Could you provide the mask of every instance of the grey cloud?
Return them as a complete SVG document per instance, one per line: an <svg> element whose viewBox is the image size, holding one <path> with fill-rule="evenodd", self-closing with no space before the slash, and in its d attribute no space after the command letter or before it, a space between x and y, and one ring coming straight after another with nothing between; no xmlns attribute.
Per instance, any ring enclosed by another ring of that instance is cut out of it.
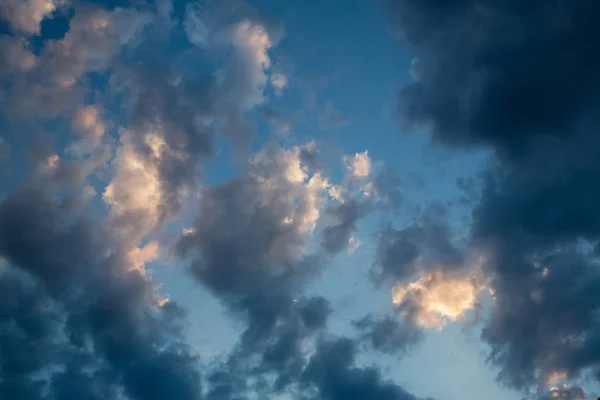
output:
<svg viewBox="0 0 600 400"><path fill-rule="evenodd" d="M372 398L396 400L416 400L417 398L400 387L384 379L376 368L372 367L359 368L354 365L356 353L356 345L352 340L344 338L329 340L319 340L316 352L311 358L302 374L302 379L307 387L308 392L323 400L346 400Z"/></svg>
<svg viewBox="0 0 600 400"><path fill-rule="evenodd" d="M361 334L360 338L369 345L372 349L385 353L392 354L397 353L404 354L420 341L423 336L423 331L413 323L407 320L400 321L395 317L387 315L383 317L377 317L372 315L368 315L352 323L358 329Z"/></svg>
<svg viewBox="0 0 600 400"><path fill-rule="evenodd" d="M581 387L573 386L571 387L567 387L553 388L547 393L542 394L537 397L538 400L549 400L553 399L560 400L586 400L586 393Z"/></svg>
<svg viewBox="0 0 600 400"><path fill-rule="evenodd" d="M592 247L600 240L597 181L600 176L597 110L600 98L599 55L593 50L600 41L600 32L594 19L600 10L597 2L531 1L527 2L472 0L447 3L404 0L388 2L392 24L415 52L417 79L400 90L400 113L408 124L423 124L431 127L434 139L453 146L470 147L481 145L493 149L495 158L486 175L481 197L474 210L470 241L474 248L488 257L485 267L492 280L495 302L482 336L491 345L491 361L501 368L500 379L511 386L526 389L556 371L566 372L571 378L578 378L584 369L596 369L600 363L599 341L600 329L593 314L600 308L600 297L588 286L597 284L597 257L585 247Z"/></svg>
<svg viewBox="0 0 600 400"><path fill-rule="evenodd" d="M52 118L73 109L82 102L87 83L85 79L88 73L105 71L113 62L116 56L121 54L135 37L151 20L150 14L130 9L120 9L110 12L94 5L83 3L74 7L74 15L69 22L69 29L65 36L56 40L47 40L38 56L31 60L27 53L20 52L22 72L11 81L6 90L10 97L10 102L5 106L10 115L30 118L32 111L39 118ZM23 69L23 64L35 63L31 67Z"/></svg>
<svg viewBox="0 0 600 400"><path fill-rule="evenodd" d="M288 166L286 157L292 154L275 149L264 151L253 160L245 176L219 184L202 187L196 217L189 232L181 237L178 244L179 255L190 260L189 269L192 276L225 304L232 313L247 324L241 337L239 351L232 355L232 363L236 366L234 374L250 375L248 370L256 367L256 372L281 372L299 369L302 356L300 345L307 336L324 327L329 311L324 299L302 299L302 291L306 282L320 270L325 259L319 254L307 254L303 249L307 239L305 219L310 215L309 189L302 183L289 181L284 172ZM252 367L251 355L265 354L260 365ZM285 381L282 377L278 385L285 386ZM296 215L292 220L288 219L290 215Z"/></svg>
<svg viewBox="0 0 600 400"><path fill-rule="evenodd" d="M348 247L353 234L356 230L358 223L372 213L379 211L387 212L392 211L397 211L403 202L403 195L400 186L400 181L391 170L385 169L375 173L369 180L355 182L351 180L342 185L343 197L348 197L341 203L336 203L325 208L324 215L333 221L323 227L319 238L321 247L330 254L336 254ZM304 157L310 164L313 157Z"/></svg>
<svg viewBox="0 0 600 400"><path fill-rule="evenodd" d="M0 278L1 285L11 289L1 291L5 301L2 307L0 350L3 362L0 368L0 387L5 396L18 392L35 399L63 399L75 393L83 398L96 399L122 390L127 399L170 399L173 393L191 399L201 399L200 380L195 358L180 341L180 337L170 328L171 308L160 309L155 306L155 286L137 270L129 269L124 254L110 245L115 241L103 226L81 216L82 204L67 193L73 181L62 183L46 175L27 181L15 192L0 202L0 254L7 264Z"/></svg>
<svg viewBox="0 0 600 400"><path fill-rule="evenodd" d="M526 151L535 137L562 137L570 135L577 126L582 112L589 112L597 106L596 98L600 90L596 72L600 63L600 57L592 50L600 38L600 31L596 27L594 15L598 12L596 1L584 1L573 3L534 1L524 3L511 1L467 0L449 3L425 2L402 0L387 2L392 22L404 39L413 47L417 60L418 80L405 86L399 93L401 114L407 122L431 124L435 138L447 143L460 145L487 144L516 155Z"/></svg>
<svg viewBox="0 0 600 400"><path fill-rule="evenodd" d="M404 228L399 230L389 226L385 227L379 234L376 257L371 271L375 282L380 283L388 281L394 282L406 279L421 269L432 269L438 267L446 269L456 269L464 266L466 255L452 237L453 231L443 220L444 216L435 211L435 206Z"/></svg>
<svg viewBox="0 0 600 400"><path fill-rule="evenodd" d="M311 343L311 337L325 329L331 308L327 300L321 297L301 298L291 302L286 297L284 304L263 303L261 308L255 306L252 310L255 320L251 322L242 336L238 347L227 357L226 361L212 368L206 383L208 391L207 398L216 399L243 398L251 393L266 397L276 394L286 393L297 387L299 378L306 364L306 345Z"/></svg>
<svg viewBox="0 0 600 400"><path fill-rule="evenodd" d="M191 258L190 273L224 303L233 314L244 318L246 325L237 349L209 380L209 398L219 399L240 396L244 393L257 392L267 396L272 393L287 392L295 393L307 385L311 387L306 390L319 390L321 398L340 398L354 387L343 380L359 379L355 387L362 392L357 398L367 393L401 399L414 398L395 386L381 381L375 370L358 370L351 366L352 360L338 362L329 358L327 344L321 347L327 354L316 356L307 364L305 347L316 334L324 331L331 308L324 298L305 298L301 295L304 284L318 272L326 259L319 253L307 256L303 250L305 239L303 216L291 221L285 219L296 210L304 210L304 201L298 185L283 178L286 165L282 164L277 152L265 151L257 160L244 177L216 185L204 187L199 197L198 215L190 231L182 236L179 243L180 256ZM347 358L353 359L355 350L353 346ZM333 363L324 367L319 366L321 362Z"/></svg>
<svg viewBox="0 0 600 400"><path fill-rule="evenodd" d="M167 215L172 215L181 208L183 199L179 198L180 188L189 186L198 175L200 166L213 152L214 130L205 125L200 118L210 118L214 110L214 102L217 95L214 79L208 75L191 82L184 82L178 85L171 84L168 80L173 72L160 62L150 59L130 71L132 90L129 114L130 127L133 131L137 140L136 149L145 158L152 158L152 150L144 140L147 134L157 132L164 141L168 149L157 161L160 175L164 202L163 206Z"/></svg>
<svg viewBox="0 0 600 400"><path fill-rule="evenodd" d="M368 212L368 204L354 200L353 200L327 208L326 213L335 219L337 223L326 226L322 229L320 241L322 247L330 253L335 254L347 247L352 233L356 230L356 223Z"/></svg>

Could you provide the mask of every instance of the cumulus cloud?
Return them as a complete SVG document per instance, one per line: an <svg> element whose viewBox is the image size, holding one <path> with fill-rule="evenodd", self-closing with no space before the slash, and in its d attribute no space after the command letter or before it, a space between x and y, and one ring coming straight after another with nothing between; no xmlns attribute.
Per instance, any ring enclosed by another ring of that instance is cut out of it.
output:
<svg viewBox="0 0 600 400"><path fill-rule="evenodd" d="M232 44L237 53L232 61L230 73L236 74L225 78L231 80L231 91L243 98L242 106L245 108L251 108L263 102L264 90L268 80L265 69L270 67L271 61L267 52L273 45L272 39L269 34L262 25L253 23L250 21L242 21L233 28L232 37Z"/></svg>
<svg viewBox="0 0 600 400"><path fill-rule="evenodd" d="M469 241L477 252L487 254L484 269L493 279L491 284L495 300L481 337L491 346L491 361L499 366L501 382L525 390L537 384L544 384L547 377L559 370L574 380L587 370L599 368L600 360L597 343L600 329L595 316L600 304L600 297L588 287L598 281L597 254L592 250L600 237L597 182L599 175L596 110L600 97L599 56L592 50L600 41L600 34L593 16L599 11L597 2L531 2L526 5L510 1L419 2L406 0L387 2L392 25L413 50L419 62L413 66L419 77L399 90L399 113L408 125L423 125L431 128L433 139L446 144L467 148L479 146L493 150L494 158L486 175L481 197L474 211ZM580 396L558 389L548 395L557 397Z"/></svg>
<svg viewBox="0 0 600 400"><path fill-rule="evenodd" d="M393 303L401 309L404 316L423 328L434 328L441 329L448 323L463 319L467 311L471 310L476 306L479 295L483 288L472 276L450 276L441 269L437 269L413 282L407 284L399 283L392 290Z"/></svg>
<svg viewBox="0 0 600 400"><path fill-rule="evenodd" d="M79 108L74 114L72 122L72 126L75 132L81 137L70 146L76 153L81 155L91 153L99 146L106 131L106 125L101 116L99 111L99 107L94 105L87 105Z"/></svg>
<svg viewBox="0 0 600 400"><path fill-rule="evenodd" d="M311 358L302 375L303 383L317 390L316 394L324 398L334 400L340 400L350 398L366 398L373 397L386 400L417 400L415 396L407 392L403 388L385 380L381 375L378 369L371 367L360 368L354 365L356 354L356 345L352 340L345 338L319 341L315 354Z"/></svg>
<svg viewBox="0 0 600 400"><path fill-rule="evenodd" d="M258 153L252 160L246 176L217 185L203 187L199 196L198 215L190 232L182 237L179 246L182 254L199 255L192 262L191 271L198 280L237 307L245 307L244 303L254 296L266 295L277 288L275 295L289 295L287 286L300 276L310 274L318 264L317 260L304 253L305 246L319 216L326 181L319 173L309 174L300 158L300 147L288 151L275 148L268 148ZM261 290L265 284L270 290Z"/></svg>
<svg viewBox="0 0 600 400"><path fill-rule="evenodd" d="M320 235L320 243L323 249L332 254L338 253L345 248L351 252L355 250L360 241L354 234L360 221L370 214L376 211L386 211L396 208L399 204L398 200L401 196L398 181L392 178L388 170L373 167L368 151L357 153L352 156L347 155L342 158L345 170L342 180L339 184L328 184L327 191L329 197L334 201L325 208L325 214L328 220L324 225Z"/></svg>
<svg viewBox="0 0 600 400"><path fill-rule="evenodd" d="M115 166L115 176L105 189L102 196L104 201L111 206L111 220L122 229L128 231L125 236L135 242L139 241L144 235L153 231L161 221L163 200L160 176L157 163L163 155L165 143L157 136L148 136L148 146L153 147L153 153L147 159L137 153L131 145L129 134L124 132L122 138L122 145L118 149L114 160Z"/></svg>
<svg viewBox="0 0 600 400"><path fill-rule="evenodd" d="M465 266L467 262L466 249L462 248L452 236L453 232L444 220L443 213L437 206L433 205L410 224L401 229L396 229L389 225L379 232L376 257L371 270L372 276L378 284L389 280L394 281L402 281L421 271L429 271L440 267L446 270L459 269Z"/></svg>
<svg viewBox="0 0 600 400"><path fill-rule="evenodd" d="M5 56L1 62L0 60L0 76L23 72L31 69L35 66L37 61L35 56L29 49L26 41L18 37L14 37L0 36L0 50Z"/></svg>
<svg viewBox="0 0 600 400"><path fill-rule="evenodd" d="M321 244L324 249L331 253L336 253L345 248L350 248L354 245L351 241L353 232L356 230L358 221L369 211L369 206L363 202L352 200L337 205L328 207L326 211L332 222L324 227L321 233Z"/></svg>
<svg viewBox="0 0 600 400"><path fill-rule="evenodd" d="M151 19L149 14L127 9L117 9L111 12L93 5L82 3L75 8L75 14L69 22L69 30L62 39L48 41L38 56L33 58L24 53L25 60L19 63L28 66L27 73L20 75L11 82L7 90L11 97L10 110L17 115L31 117L31 110L39 117L53 117L79 107L83 88L87 83L82 80L88 73L100 72L108 68L112 60L123 51L123 47L132 40Z"/></svg>
<svg viewBox="0 0 600 400"><path fill-rule="evenodd" d="M29 35L39 34L41 21L55 10L62 3L51 0L10 0L0 4L0 14L4 19L8 21L14 31Z"/></svg>
<svg viewBox="0 0 600 400"><path fill-rule="evenodd" d="M346 156L345 160L348 165L348 168L353 177L360 178L364 178L370 175L371 171L371 160L368 154L368 151L364 151L363 153L356 153L353 157Z"/></svg>
<svg viewBox="0 0 600 400"><path fill-rule="evenodd" d="M32 175L13 193L0 201L0 254L7 264L0 275L2 305L0 309L0 349L3 355L0 370L0 394L7 398L68 398L73 396L95 398L120 394L128 399L167 399L174 395L200 400L201 393L195 357L187 349L173 325L176 317L174 305L157 307L155 285L129 263L128 259L102 224L82 216L86 202L71 192L81 184L81 174L77 173L77 166L61 165L54 167L71 173Z"/></svg>
<svg viewBox="0 0 600 400"><path fill-rule="evenodd" d="M73 120L73 125L76 130L83 135L88 135L95 139L97 139L103 136L105 132L105 126L99 115L97 107L91 105L80 108L75 114Z"/></svg>
<svg viewBox="0 0 600 400"><path fill-rule="evenodd" d="M399 386L385 380L377 369L357 366L357 343L347 339L321 340L333 309L326 298L305 293L306 284L320 272L331 255L360 244L355 232L358 221L396 190L396 182L381 180L366 151L349 158L348 183L334 189L326 176L314 142L286 149L267 145L248 160L241 175L216 184L202 184L203 163L214 154L213 143L219 134L227 137L235 148L247 145L253 128L247 114L258 107L267 108L265 91L271 89L278 96L290 85L290 71L273 63L271 52L282 36L281 24L274 23L238 0L188 7L180 25L180 10L166 2L121 8L93 2L10 1L0 4L0 14L10 30L0 35L0 73L2 118L36 141L35 162L22 170L32 172L13 189L10 183L0 205L0 398L34 399L120 399L127 400L269 398L284 392L326 399L348 398L348 394L399 400L416 399ZM193 278L225 305L229 315L244 324L238 344L218 362L201 365L186 341L183 327L185 312L177 303L162 295L144 266L160 258L167 230L195 196L194 218L176 242L176 252ZM411 344L419 333L410 325L403 327L373 319L357 324L373 348L387 349L401 346L391 335L398 334ZM349 122L328 102L321 116L324 127L336 127ZM182 67L191 60L215 61L216 71ZM65 13L47 35L44 21L65 6ZM291 120L277 119L281 135L289 131ZM316 231L321 232L321 246L310 243ZM319 230L324 215L336 222ZM27 136L23 148L31 147ZM62 127L72 128L62 136Z"/></svg>
<svg viewBox="0 0 600 400"><path fill-rule="evenodd" d="M307 145L286 150L275 146L267 146L252 157L246 175L215 185L206 185L200 188L197 216L178 242L179 255L190 262L188 270L195 279L222 301L231 314L245 322L245 329L241 337L238 350L229 356L225 364L216 369L209 381L209 397L215 399L239 394L256 392L266 394L270 390L279 391L296 385L305 363L307 341L318 332L324 329L331 309L325 298L301 296L303 287L323 266L323 256L308 249L308 243L323 206L327 181L318 170L311 169L304 161L304 153L317 151L313 142ZM261 388L253 385L253 379L263 374L273 376L273 382Z"/></svg>
<svg viewBox="0 0 600 400"><path fill-rule="evenodd" d="M180 256L189 261L188 269L192 276L219 299L233 315L245 322L245 329L241 337L239 351L232 354L216 382L211 383L211 393L244 393L250 380L258 373L276 373L273 390L281 390L296 381L304 363L304 352L306 340L319 330L324 329L330 305L323 299L313 298L303 299L302 289L321 269L325 260L321 254L312 252L308 246L311 235L320 214L327 181L319 171L311 171L303 161L302 154L306 151L314 151L314 143L301 148L297 147L289 150L268 146L251 158L248 170L244 176L214 185L206 185L200 188L196 216L191 227L180 238L177 246ZM257 362L255 357L264 354Z"/></svg>
<svg viewBox="0 0 600 400"><path fill-rule="evenodd" d="M373 349L387 354L402 353L406 352L422 339L423 335L423 331L421 327L409 321L403 321L394 316L387 315L383 317L377 317L373 315L368 315L352 323L360 331L360 339L368 344Z"/></svg>

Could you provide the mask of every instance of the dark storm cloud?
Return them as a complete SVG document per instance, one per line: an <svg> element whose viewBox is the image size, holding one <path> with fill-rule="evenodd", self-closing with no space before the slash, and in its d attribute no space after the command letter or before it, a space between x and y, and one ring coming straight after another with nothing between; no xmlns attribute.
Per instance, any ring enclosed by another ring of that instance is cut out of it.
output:
<svg viewBox="0 0 600 400"><path fill-rule="evenodd" d="M61 399L74 397L89 399L110 398L120 391L129 399L201 398L200 381L195 358L180 341L176 326L177 312L175 306L155 307L155 286L138 270L129 267L125 254L111 246L115 238L101 225L81 216L82 205L70 192L78 182L74 173L71 179L56 180L47 173L24 182L20 188L0 202L0 255L5 262L0 277L2 304L0 308L0 389L4 398Z"/></svg>
<svg viewBox="0 0 600 400"><path fill-rule="evenodd" d="M431 127L434 139L456 146L484 145L493 150L496 158L487 172L481 198L474 210L471 243L488 257L485 267L491 278L496 300L482 337L491 345L491 360L501 368L500 379L513 386L524 389L535 383L544 384L551 372L565 372L575 379L586 369L597 369L600 365L600 326L597 318L600 302L598 291L598 256L591 250L600 238L600 194L597 183L600 178L600 144L597 114L600 97L599 55L600 33L596 23L600 10L600 3L593 1L474 1L442 2L399 0L388 2L394 26L416 53L415 81L404 87L399 94L401 115L408 124L424 124ZM415 251L406 251L401 253L410 261Z"/></svg>
<svg viewBox="0 0 600 400"><path fill-rule="evenodd" d="M597 27L598 3L592 0L572 2L538 0L523 2L514 1L466 0L446 2L407 0L388 1L389 10L396 28L408 43L414 46L417 63L414 68L418 80L405 86L400 92L400 109L407 122L431 124L435 137L443 142L460 145L477 144L490 144L512 153L523 152L533 138L539 137L569 137L581 121L580 116L596 108L600 85L597 76L600 58L595 49L600 39L600 31Z"/></svg>
<svg viewBox="0 0 600 400"><path fill-rule="evenodd" d="M400 353L404 353L421 340L423 336L423 331L414 324L407 320L400 320L391 316L377 317L372 315L368 315L354 322L354 326L361 332L361 339L367 343L374 350L389 354Z"/></svg>
<svg viewBox="0 0 600 400"><path fill-rule="evenodd" d="M348 400L372 398L387 400L416 400L417 398L398 386L384 379L376 368L372 367L359 368L354 365L357 351L355 342L345 337L331 340L320 340L317 344L316 352L310 359L302 375L302 381L307 387L309 395L315 393L316 397L326 400Z"/></svg>

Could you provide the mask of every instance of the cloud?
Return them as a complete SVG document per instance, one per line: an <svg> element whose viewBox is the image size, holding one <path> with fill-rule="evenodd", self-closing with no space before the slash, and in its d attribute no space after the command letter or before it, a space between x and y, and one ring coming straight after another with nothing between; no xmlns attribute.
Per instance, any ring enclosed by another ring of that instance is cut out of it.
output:
<svg viewBox="0 0 600 400"><path fill-rule="evenodd" d="M371 270L371 274L376 283L380 284L387 281L404 281L418 272L427 271L437 268L441 268L445 270L460 269L467 265L467 256L466 251L452 236L454 232L445 221L446 210L438 204L434 204L429 207L409 225L399 230L389 226L385 227L378 235L377 253Z"/></svg>
<svg viewBox="0 0 600 400"><path fill-rule="evenodd" d="M288 80L286 76L282 73L273 73L270 78L270 82L277 96L281 96L284 88L288 85Z"/></svg>
<svg viewBox="0 0 600 400"><path fill-rule="evenodd" d="M552 388L548 393L539 396L539 400L549 400L553 399L558 400L583 400L587 399L586 394L582 388L574 386L570 387L565 385L557 388Z"/></svg>
<svg viewBox="0 0 600 400"><path fill-rule="evenodd" d="M321 246L329 252L333 254L337 253L343 249L352 247L351 239L353 238L352 233L355 232L357 223L368 211L368 205L359 201L351 200L337 205L328 207L326 210L327 215L334 221L323 228L321 235Z"/></svg>
<svg viewBox="0 0 600 400"><path fill-rule="evenodd" d="M442 329L446 324L464 319L466 313L476 307L479 295L483 288L472 276L466 275L452 276L439 268L413 282L407 284L401 283L396 284L392 290L393 303L398 306L404 316L418 326L429 329L433 328Z"/></svg>
<svg viewBox="0 0 600 400"><path fill-rule="evenodd" d="M419 80L405 86L399 93L401 115L410 124L430 124L436 138L446 143L462 145L475 144L490 144L503 151L517 153L537 137L559 137L576 129L581 111L590 111L599 90L596 73L600 58L591 50L600 37L592 16L597 10L595 1L586 1L575 4L536 2L527 7L508 1L497 2L472 0L442 5L403 0L387 2L389 15L395 28L404 40L413 46L418 62L414 68L418 70Z"/></svg>
<svg viewBox="0 0 600 400"><path fill-rule="evenodd" d="M359 399L372 397L387 400L416 400L417 398L400 387L383 379L377 369L373 367L360 368L353 365L355 360L356 352L356 345L352 340L344 338L329 340L320 340L317 344L317 349L302 374L302 378L309 390L315 388L317 397L330 400Z"/></svg>
<svg viewBox="0 0 600 400"><path fill-rule="evenodd" d="M91 105L80 108L75 114L73 121L74 128L83 135L88 135L95 139L103 136L105 132L105 126L99 116L98 108L92 105Z"/></svg>
<svg viewBox="0 0 600 400"><path fill-rule="evenodd" d="M358 178L364 178L370 175L371 171L371 160L368 155L368 151L361 153L357 153L352 157L345 157L344 161L345 160L348 164L348 168L353 177Z"/></svg>
<svg viewBox="0 0 600 400"><path fill-rule="evenodd" d="M423 335L423 329L410 321L399 321L396 317L387 315L379 318L372 315L368 315L352 323L361 332L360 339L365 342L373 349L388 354L401 353L405 353L422 339Z"/></svg>
<svg viewBox="0 0 600 400"><path fill-rule="evenodd" d="M36 57L27 47L26 41L18 37L0 36L0 50L5 56L1 62L0 60L0 76L5 75L9 75L29 70L35 67L36 63Z"/></svg>
<svg viewBox="0 0 600 400"><path fill-rule="evenodd" d="M51 0L10 0L0 4L0 15L9 22L15 32L29 35L40 34L40 22L50 14L55 11L60 2L55 2Z"/></svg>
<svg viewBox="0 0 600 400"><path fill-rule="evenodd" d="M597 181L600 177L597 155L600 147L597 137L598 124L595 116L600 97L599 55L592 50L600 41L600 31L593 20L600 4L594 1L558 2L467 1L447 3L417 2L407 0L387 2L392 25L406 43L410 44L419 62L413 66L419 78L399 90L399 111L406 124L428 126L436 141L464 148L483 147L493 150L493 159L484 179L485 183L479 202L474 209L469 241L474 251L486 255L485 272L490 278L495 300L482 335L491 348L491 361L500 368L499 379L508 385L525 390L536 385L545 385L546 378L557 371L565 372L570 379L578 379L585 371L597 369L600 364L600 353L597 346L600 328L595 319L600 297L590 289L598 281L596 248L600 235ZM553 391L559 397L567 392Z"/></svg>
<svg viewBox="0 0 600 400"><path fill-rule="evenodd" d="M104 201L111 206L111 212L110 219L116 226L125 231L124 236L135 243L158 227L163 217L162 210L164 200L163 191L158 163L165 151L164 144L160 137L148 135L148 146L153 147L154 152L146 160L142 155L138 154L131 144L129 134L125 131L122 136L122 145L118 149L114 160L115 166L115 174L112 181L106 187L102 196Z"/></svg>
<svg viewBox="0 0 600 400"><path fill-rule="evenodd" d="M248 321L249 327L245 335L249 338L259 338L264 329L271 329L277 318L293 305L293 297L303 282L321 268L320 256L305 252L306 246L319 215L326 181L319 172L309 173L300 156L302 150L298 147L291 150L268 147L252 158L247 175L216 185L207 185L201 188L197 215L189 232L181 237L178 247L182 256L191 258L190 271L195 278L225 303L233 312L243 312Z"/></svg>
<svg viewBox="0 0 600 400"><path fill-rule="evenodd" d="M325 210L326 221L320 235L320 246L331 254L336 254L346 247L352 253L360 242L354 235L359 222L375 211L388 211L396 208L399 204L398 200L401 196L398 181L392 177L388 170L373 167L367 151L361 153L357 153L353 156L344 156L342 160L345 165L345 173L340 184L328 184L327 191L329 197L335 201L328 204Z"/></svg>
<svg viewBox="0 0 600 400"><path fill-rule="evenodd" d="M53 117L77 108L81 102L82 90L86 84L83 80L87 73L104 71L143 28L152 19L149 14L128 9L117 9L111 12L89 4L80 4L75 7L75 14L69 22L69 29L65 36L58 40L49 40L43 48L40 55L33 59L25 54L25 65L35 65L27 69L27 73L21 74L10 83L8 91L11 100L9 109L16 115L30 117L32 111L38 114L38 118Z"/></svg>
<svg viewBox="0 0 600 400"><path fill-rule="evenodd" d="M272 38L262 25L255 24L250 21L241 21L233 28L232 37L232 44L237 53L231 62L236 65L230 65L231 72L237 74L234 76L229 75L226 79L230 79L232 86L230 90L235 93L240 95L244 100L241 105L245 108L251 108L263 102L263 92L267 82L267 78L265 69L270 67L271 61L267 53L268 49L273 46Z"/></svg>
<svg viewBox="0 0 600 400"><path fill-rule="evenodd" d="M29 177L19 188L0 202L0 254L7 264L0 276L2 304L0 308L0 349L3 355L0 370L0 392L3 397L51 398L64 399L72 396L92 398L112 397L120 393L128 399L167 399L174 395L192 399L201 399L196 359L180 341L174 304L158 307L156 303L156 286L135 268L131 268L128 259L119 247L115 247L111 232L100 223L82 216L86 202L73 188L81 187L81 176L76 167L61 162L51 171Z"/></svg>
<svg viewBox="0 0 600 400"><path fill-rule="evenodd" d="M106 124L101 118L98 106L90 105L78 108L73 117L72 124L73 129L80 137L80 139L74 142L71 146L75 153L82 155L91 153L99 146L106 131Z"/></svg>

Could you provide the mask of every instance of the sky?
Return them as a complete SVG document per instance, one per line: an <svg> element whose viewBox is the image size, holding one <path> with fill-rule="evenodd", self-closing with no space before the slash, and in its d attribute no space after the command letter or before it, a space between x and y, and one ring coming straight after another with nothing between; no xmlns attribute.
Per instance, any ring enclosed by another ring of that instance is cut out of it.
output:
<svg viewBox="0 0 600 400"><path fill-rule="evenodd" d="M0 399L47 400L365 400L595 400L600 394L600 150L598 108L600 102L599 3L595 1L425 0L3 0L0 4L0 356Z"/></svg>

